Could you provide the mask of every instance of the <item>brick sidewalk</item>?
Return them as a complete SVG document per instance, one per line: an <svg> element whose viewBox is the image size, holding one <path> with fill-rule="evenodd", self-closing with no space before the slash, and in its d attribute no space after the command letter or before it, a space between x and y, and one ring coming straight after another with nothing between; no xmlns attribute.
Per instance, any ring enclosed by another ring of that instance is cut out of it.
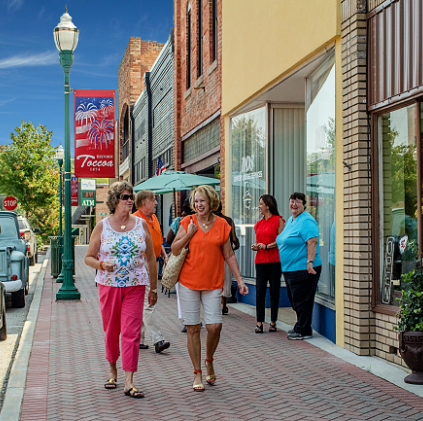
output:
<svg viewBox="0 0 423 421"><path fill-rule="evenodd" d="M108 364L104 357L103 334L97 292L94 282L94 270L85 266L83 259L87 248L79 245L76 249L77 286L82 297L80 302L55 302L55 295L59 287L47 270L40 311L35 334L21 416L21 421L50 420L102 420L106 421L129 420L303 420L373 420L423 420L423 399L416 396L302 341L288 341L284 332L259 335L254 334L255 318L233 309L225 317L221 340L215 358L215 367L218 378L216 386L207 386L204 393L193 392L191 388L193 380L192 368L186 348L186 335L181 333L176 310L176 297L159 294L158 312L161 329L172 346L162 354L156 354L152 348L140 352L139 372L135 375L135 383L146 395L139 401L123 395L124 376L120 368L118 375L119 386L117 390L104 390L103 385L108 376ZM207 330L202 329L203 350Z"/></svg>

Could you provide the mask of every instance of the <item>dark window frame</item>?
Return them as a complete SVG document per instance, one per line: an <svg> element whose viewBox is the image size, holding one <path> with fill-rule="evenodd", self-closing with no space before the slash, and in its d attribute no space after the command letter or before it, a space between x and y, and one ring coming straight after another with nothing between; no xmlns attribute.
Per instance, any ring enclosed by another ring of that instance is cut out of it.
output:
<svg viewBox="0 0 423 421"><path fill-rule="evenodd" d="M213 62L218 59L218 19L217 4L218 0L212 0L211 4L212 12L212 48L211 55L212 59L211 62Z"/></svg>
<svg viewBox="0 0 423 421"><path fill-rule="evenodd" d="M372 311L392 316L395 316L398 311L399 306L381 303L380 292L381 273L380 272L380 261L383 257L384 250L379 249L380 240L379 229L380 220L379 175L379 157L378 150L379 146L378 125L378 118L384 114L416 104L416 119L415 128L417 152L417 185L422 187L417 190L418 240L420 252L422 252L423 240L422 210L423 206L422 200L423 194L423 188L422 183L423 177L423 165L422 146L423 136L421 124L421 112L423 109L423 97L418 97L420 98L398 103L392 106L383 107L376 112L370 114L371 161L372 188L371 195L372 200L371 217L372 222L371 227L372 244L370 245L372 250L372 269L371 274L372 292L371 299Z"/></svg>
<svg viewBox="0 0 423 421"><path fill-rule="evenodd" d="M191 48L192 48L191 44L192 38L191 23L191 5L189 1L188 4L187 13L186 17L187 21L187 44L186 65L186 69L187 73L186 75L187 79L186 84L186 89L188 90L191 86Z"/></svg>
<svg viewBox="0 0 423 421"><path fill-rule="evenodd" d="M197 48L198 46L197 68L197 77L201 77L203 73L203 9L203 2L202 0L198 0L198 43Z"/></svg>

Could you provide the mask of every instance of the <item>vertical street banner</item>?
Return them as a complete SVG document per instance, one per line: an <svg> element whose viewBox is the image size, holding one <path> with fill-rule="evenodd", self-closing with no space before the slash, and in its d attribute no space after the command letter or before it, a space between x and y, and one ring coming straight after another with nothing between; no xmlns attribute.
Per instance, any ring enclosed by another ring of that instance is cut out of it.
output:
<svg viewBox="0 0 423 421"><path fill-rule="evenodd" d="M75 176L83 178L115 178L115 90L74 90L74 120L75 142Z"/></svg>
<svg viewBox="0 0 423 421"><path fill-rule="evenodd" d="M78 178L73 174L71 174L71 206L78 206ZM62 174L62 202L64 206L65 200L65 185L64 174Z"/></svg>

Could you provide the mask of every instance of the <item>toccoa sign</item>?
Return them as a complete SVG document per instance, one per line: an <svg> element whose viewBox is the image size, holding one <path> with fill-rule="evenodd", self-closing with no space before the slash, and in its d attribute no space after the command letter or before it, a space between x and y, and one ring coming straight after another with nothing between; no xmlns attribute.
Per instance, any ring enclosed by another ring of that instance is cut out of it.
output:
<svg viewBox="0 0 423 421"><path fill-rule="evenodd" d="M78 161L79 159L83 159L83 161L80 168L84 168L85 166L90 167L111 167L115 166L113 160L95 160L95 156L89 155L81 155L77 157Z"/></svg>

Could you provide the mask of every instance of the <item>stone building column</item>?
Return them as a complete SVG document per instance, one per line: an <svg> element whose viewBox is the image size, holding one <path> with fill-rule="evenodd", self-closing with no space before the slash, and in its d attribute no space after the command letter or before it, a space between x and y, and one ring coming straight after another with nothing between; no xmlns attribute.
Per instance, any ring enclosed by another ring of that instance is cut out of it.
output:
<svg viewBox="0 0 423 421"><path fill-rule="evenodd" d="M374 330L374 321L371 303L372 283L371 228L371 198L370 141L368 121L366 110L366 59L367 23L366 16L367 4L366 0L341 0L342 73L343 121L344 202L344 264L345 348L359 355L373 355L372 349L371 334Z"/></svg>

